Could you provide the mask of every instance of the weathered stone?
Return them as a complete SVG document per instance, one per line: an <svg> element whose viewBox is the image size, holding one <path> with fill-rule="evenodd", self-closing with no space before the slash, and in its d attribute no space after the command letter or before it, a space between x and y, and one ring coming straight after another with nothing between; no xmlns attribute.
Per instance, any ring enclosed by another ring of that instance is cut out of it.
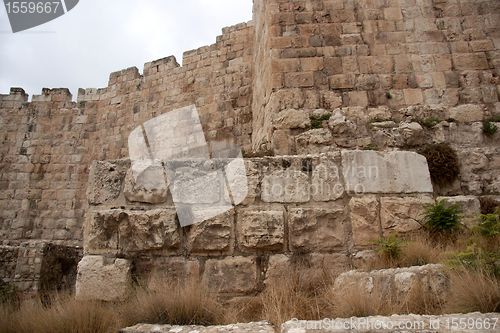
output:
<svg viewBox="0 0 500 333"><path fill-rule="evenodd" d="M92 254L113 253L124 253L142 251L165 249L174 249L179 247L180 243L180 237L176 219L176 212L172 210L157 209L146 211L106 210L89 213L84 230L84 246L86 253Z"/></svg>
<svg viewBox="0 0 500 333"><path fill-rule="evenodd" d="M405 123L407 122L400 124L399 129L400 134L404 141L407 146L415 146L420 145L425 143L427 138L425 137L423 128L418 122Z"/></svg>
<svg viewBox="0 0 500 333"><path fill-rule="evenodd" d="M257 285L257 272L256 259L251 257L227 257L223 259L210 259L206 261L202 280L212 290L224 293L245 293L254 291Z"/></svg>
<svg viewBox="0 0 500 333"><path fill-rule="evenodd" d="M129 160L122 160L120 161L111 162L105 161L94 161L90 167L89 180L87 190L87 197L90 204L97 205L116 199L119 196L126 173L129 166Z"/></svg>
<svg viewBox="0 0 500 333"><path fill-rule="evenodd" d="M349 193L432 193L433 190L427 163L425 157L413 152L393 151L384 153L372 151L350 151L342 150L342 159L343 174L346 184L346 188Z"/></svg>
<svg viewBox="0 0 500 333"><path fill-rule="evenodd" d="M125 178L124 194L128 201L133 202L138 202L156 204L165 202L167 200L168 188L168 183L166 179L164 169L161 163L148 161L134 161Z"/></svg>
<svg viewBox="0 0 500 333"><path fill-rule="evenodd" d="M106 258L102 256L85 256L78 265L78 270L76 284L76 298L80 300L94 300L114 302L115 301L122 301L126 299L130 291L131 283L131 262L125 259L110 258Z"/></svg>
<svg viewBox="0 0 500 333"><path fill-rule="evenodd" d="M325 145L331 144L333 137L329 129L325 128L319 128L317 129L312 129L301 134L295 137L295 141L297 153L301 154L325 152L329 150Z"/></svg>
<svg viewBox="0 0 500 333"><path fill-rule="evenodd" d="M167 282L175 282L196 281L200 276L200 265L198 260L192 260L185 257L140 257L134 259L134 267L136 271L140 273L139 278L143 279L147 282L149 287L153 289Z"/></svg>
<svg viewBox="0 0 500 333"><path fill-rule="evenodd" d="M468 123L482 121L484 117L484 113L483 109L480 105L472 104L464 104L449 109L448 118L461 122Z"/></svg>
<svg viewBox="0 0 500 333"><path fill-rule="evenodd" d="M270 256L265 273L266 278L265 283L268 283L270 279L278 278L289 275L292 272L296 272L299 270L305 270L309 272L317 272L321 274L326 272L330 276L337 276L348 270L349 266L348 256L343 253L324 253L311 253L291 256L282 254L278 254Z"/></svg>
<svg viewBox="0 0 500 333"><path fill-rule="evenodd" d="M294 202L308 202L310 199L310 184L308 175L298 170L289 169L285 170L278 170L268 175L265 175L262 181L262 190L261 197L264 202L279 202L283 203Z"/></svg>
<svg viewBox="0 0 500 333"><path fill-rule="evenodd" d="M304 110L288 109L283 111L282 111L275 115L273 119L273 124L276 129L289 129L302 128L306 128L310 126L310 118L308 112Z"/></svg>
<svg viewBox="0 0 500 333"><path fill-rule="evenodd" d="M180 168L175 171L175 176L170 180L171 184L171 192L175 203L192 204L212 204L219 203L223 196L223 192L225 184L223 175L218 171L208 171L204 170L200 167L187 167L183 168ZM206 191L207 187L211 189L210 191Z"/></svg>
<svg viewBox="0 0 500 333"><path fill-rule="evenodd" d="M401 198L397 197L382 197L380 200L380 212L382 229L384 236L386 236L392 233L404 233L414 231L421 228L426 206L427 206L435 202L431 197L405 197Z"/></svg>
<svg viewBox="0 0 500 333"><path fill-rule="evenodd" d="M253 323L237 324L233 324L225 326L198 326L192 325L188 326L168 325L137 324L137 325L120 330L120 333L197 333L269 333L275 333L273 326L267 322L251 322Z"/></svg>
<svg viewBox="0 0 500 333"><path fill-rule="evenodd" d="M284 242L284 212L279 210L259 211L246 209L239 211L238 216L237 225L238 243L244 251L280 250L283 250Z"/></svg>
<svg viewBox="0 0 500 333"><path fill-rule="evenodd" d="M315 201L328 201L335 200L343 196L344 192L344 188L340 178L339 166L334 161L335 156L331 155L327 155L326 157L321 157L315 164L312 172L311 189L312 199Z"/></svg>
<svg viewBox="0 0 500 333"><path fill-rule="evenodd" d="M290 208L288 217L290 244L292 250L296 250L309 252L320 251L327 251L341 248L345 246L347 238L346 233L347 218L344 209L337 207L325 208L315 207L313 208Z"/></svg>
<svg viewBox="0 0 500 333"><path fill-rule="evenodd" d="M128 223L121 223L119 229L119 244L120 250L124 252L135 251L143 251L166 248L174 249L179 247L180 243L180 238L178 226L176 220L176 214L174 210L162 210L158 209L143 212L139 211L132 211L128 212Z"/></svg>
<svg viewBox="0 0 500 333"><path fill-rule="evenodd" d="M234 219L234 210L231 210L208 220L192 225L188 233L188 240L189 248L191 253L206 254L215 253L225 253L230 250L234 241L233 231Z"/></svg>
<svg viewBox="0 0 500 333"><path fill-rule="evenodd" d="M354 197L350 200L349 205L350 216L352 228L352 233L353 241L355 246L361 246L372 245L374 241L380 237L381 233L381 229L379 213L379 202L375 196L364 196L360 197Z"/></svg>
<svg viewBox="0 0 500 333"><path fill-rule="evenodd" d="M461 212L461 217L460 221L469 228L471 228L477 225L479 221L479 217L481 210L480 202L477 197L473 196L454 196L452 197L438 197L437 199L438 201L443 200L450 204L457 204Z"/></svg>
<svg viewBox="0 0 500 333"><path fill-rule="evenodd" d="M355 294L361 297L372 297L377 294L379 297L383 295L384 299L393 300L397 302L403 302L408 296L410 292L417 292L423 297L436 300L441 303L445 302L449 289L449 278L443 266L439 265L426 265L405 268L387 269L379 270L368 272L354 270L341 274L335 281L333 289L335 295L350 295Z"/></svg>

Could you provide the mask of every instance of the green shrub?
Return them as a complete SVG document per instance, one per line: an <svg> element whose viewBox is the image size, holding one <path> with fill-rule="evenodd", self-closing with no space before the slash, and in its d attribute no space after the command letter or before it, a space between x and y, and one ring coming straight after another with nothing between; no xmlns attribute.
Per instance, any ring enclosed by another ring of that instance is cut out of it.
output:
<svg viewBox="0 0 500 333"><path fill-rule="evenodd" d="M460 172L459 167L458 158L454 150L447 144L443 143L439 144L429 144L419 151L419 153L425 156L427 160L432 181L436 184L441 185L451 184L456 180Z"/></svg>
<svg viewBox="0 0 500 333"><path fill-rule="evenodd" d="M323 121L326 121L330 119L332 114L326 113L319 116L310 115L311 124L311 128L315 129L322 128L323 124Z"/></svg>
<svg viewBox="0 0 500 333"><path fill-rule="evenodd" d="M419 123L423 126L427 128L431 128L438 124L440 122L439 118L431 116L431 117L426 118L419 121Z"/></svg>
<svg viewBox="0 0 500 333"><path fill-rule="evenodd" d="M403 241L393 234L385 238L381 238L376 241L377 248L377 252L382 256L387 259L393 260L399 258L401 254Z"/></svg>
<svg viewBox="0 0 500 333"><path fill-rule="evenodd" d="M500 209L494 214L481 214L479 223L476 227L477 231L484 237L492 238L500 235L500 219L499 212L500 214Z"/></svg>
<svg viewBox="0 0 500 333"><path fill-rule="evenodd" d="M499 267L497 263L500 258L499 251L487 251L480 247L475 244L472 244L463 251L455 253L449 257L446 263L453 268L465 268L470 270L474 270L487 272L496 276L500 275Z"/></svg>
<svg viewBox="0 0 500 333"><path fill-rule="evenodd" d="M430 206L426 209L424 220L424 226L431 234L448 235L456 231L460 228L460 216L461 212L459 206L456 204L449 204L444 201L445 200L441 200Z"/></svg>
<svg viewBox="0 0 500 333"><path fill-rule="evenodd" d="M490 137L494 135L497 131L498 129L496 125L492 122L488 120L487 120L483 122L483 132L486 136Z"/></svg>

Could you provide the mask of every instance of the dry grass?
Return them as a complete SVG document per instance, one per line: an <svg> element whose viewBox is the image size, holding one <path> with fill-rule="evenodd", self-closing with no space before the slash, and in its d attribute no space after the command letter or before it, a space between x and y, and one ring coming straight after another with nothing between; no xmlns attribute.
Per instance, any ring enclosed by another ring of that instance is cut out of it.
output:
<svg viewBox="0 0 500 333"><path fill-rule="evenodd" d="M52 305L46 306L37 300L32 300L24 302L17 309L7 306L0 307L0 333L6 333L106 333L116 332L119 327L119 319L113 310L110 306L95 302L79 302L68 296L58 296L51 300Z"/></svg>
<svg viewBox="0 0 500 333"><path fill-rule="evenodd" d="M447 313L466 313L478 311L483 313L496 312L500 312L500 280L496 277L483 271L463 270L457 270L452 273L451 278L451 284L450 295L445 309Z"/></svg>
<svg viewBox="0 0 500 333"><path fill-rule="evenodd" d="M122 306L120 312L123 319L123 325L128 326L138 323L143 323L189 325L207 325L218 324L223 321L224 315L221 305L216 300L216 295L211 294L206 287L197 280L189 280L183 283L155 279L149 283L148 288L137 288L130 301Z"/></svg>
<svg viewBox="0 0 500 333"><path fill-rule="evenodd" d="M300 264L292 266L289 271L281 272L274 277L267 279L266 287L259 297L262 308L262 315L261 319L266 320L276 325L279 325L293 318L305 320L318 320L328 315L331 311L330 303L325 296L328 290L333 283L335 277L329 271L327 266L320 270L314 270Z"/></svg>

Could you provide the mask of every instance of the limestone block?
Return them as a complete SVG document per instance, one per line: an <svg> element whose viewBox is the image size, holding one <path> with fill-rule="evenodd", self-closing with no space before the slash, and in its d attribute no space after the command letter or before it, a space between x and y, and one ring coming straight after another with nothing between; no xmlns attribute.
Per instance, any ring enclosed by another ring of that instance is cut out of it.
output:
<svg viewBox="0 0 500 333"><path fill-rule="evenodd" d="M188 246L191 253L197 253L202 254L215 252L220 253L229 251L234 241L233 231L234 219L234 210L231 210L208 220L192 225L188 232Z"/></svg>
<svg viewBox="0 0 500 333"><path fill-rule="evenodd" d="M342 207L335 207L327 208L316 207L312 208L290 208L288 217L289 225L289 229L290 245L292 250L315 251L327 251L342 248L346 243L347 237L346 230L347 220L345 212Z"/></svg>
<svg viewBox="0 0 500 333"><path fill-rule="evenodd" d="M76 298L80 300L86 300L107 301L111 302L116 301L122 301L126 299L130 290L131 284L131 261L124 259L110 258L106 258L102 256L84 256L78 265L78 270L76 282Z"/></svg>
<svg viewBox="0 0 500 333"><path fill-rule="evenodd" d="M401 198L397 197L384 197L380 198L380 213L382 230L385 237L392 233L404 233L414 231L420 229L426 207L427 206L434 203L433 197L422 196L424 197L405 197Z"/></svg>
<svg viewBox="0 0 500 333"><path fill-rule="evenodd" d="M107 210L93 212L89 212L84 225L84 248L86 253L91 254L114 253L123 253L152 250L167 249L175 249L179 247L180 243L180 237L176 219L176 210L160 209L145 211Z"/></svg>
<svg viewBox="0 0 500 333"><path fill-rule="evenodd" d="M283 250L284 242L284 212L280 210L270 210L266 211L260 210L252 210L247 209L239 211L238 215L237 224L238 243L243 251L277 250Z"/></svg>
<svg viewBox="0 0 500 333"><path fill-rule="evenodd" d="M138 202L156 204L165 202L167 200L168 184L163 166L160 162L153 162L148 160L146 161L134 161L125 178L124 194L128 201L133 202Z"/></svg>
<svg viewBox="0 0 500 333"><path fill-rule="evenodd" d="M195 280L199 278L200 270L200 265L198 260L192 260L185 257L153 257L145 257L135 258L134 263L135 272L142 278L146 278L149 287L154 288L165 282L174 282Z"/></svg>
<svg viewBox="0 0 500 333"><path fill-rule="evenodd" d="M473 104L465 104L450 108L448 112L448 118L461 122L468 123L482 121L484 117L484 113L483 109L481 105Z"/></svg>
<svg viewBox="0 0 500 333"><path fill-rule="evenodd" d="M308 112L305 110L288 109L278 113L274 115L273 120L273 124L276 129L289 129L302 128L306 128L310 126L310 120Z"/></svg>
<svg viewBox="0 0 500 333"><path fill-rule="evenodd" d="M362 151L358 150L350 151L344 150L342 153L342 160L343 174L346 185L346 189L350 193L432 193L433 190L428 167L425 157L414 152L400 151L381 152L371 151Z"/></svg>
<svg viewBox="0 0 500 333"><path fill-rule="evenodd" d="M267 267L265 270L265 283L268 283L270 279L279 278L302 269L311 272L317 271L320 274L327 269L327 273L333 276L339 275L349 269L349 263L348 256L343 253L310 253L312 254L295 255L292 260L291 256L282 254L270 255Z"/></svg>
<svg viewBox="0 0 500 333"><path fill-rule="evenodd" d="M451 197L438 197L437 199L438 201L443 200L450 204L457 204L461 211L461 222L470 229L479 223L479 216L481 212L480 202L478 198L474 196L453 196Z"/></svg>
<svg viewBox="0 0 500 333"><path fill-rule="evenodd" d="M353 241L355 246L365 246L372 245L374 240L378 239L381 234L381 229L379 213L379 202L375 196L364 196L360 197L354 197L350 200L349 205L350 216L352 228L352 233Z"/></svg>
<svg viewBox="0 0 500 333"><path fill-rule="evenodd" d="M129 160L121 160L112 162L104 161L94 161L90 167L88 187L87 188L87 197L91 205L98 205L117 198L119 196L126 173L129 166Z"/></svg>
<svg viewBox="0 0 500 333"><path fill-rule="evenodd" d="M384 299L389 299L397 301L404 301L410 292L424 293L430 299L436 299L441 302L445 302L449 287L449 278L443 266L432 264L433 265L418 266L393 269L386 269L367 272L354 270L341 274L335 281L333 289L335 295L345 295L360 294L360 297L370 297L373 295L383 295Z"/></svg>
<svg viewBox="0 0 500 333"><path fill-rule="evenodd" d="M315 161L312 173L311 196L314 201L327 201L339 199L344 195L344 187L340 179L340 174L338 165L334 160L335 156L330 155L325 157L321 157L319 161Z"/></svg>
<svg viewBox="0 0 500 333"><path fill-rule="evenodd" d="M331 144L333 137L329 129L325 128L321 128L317 129L312 129L308 131L296 136L295 139L298 154L318 153L325 151L329 149L321 149L320 145L321 146Z"/></svg>
<svg viewBox="0 0 500 333"><path fill-rule="evenodd" d="M257 285L257 272L256 259L253 257L239 257L227 257L223 259L210 259L206 261L202 281L212 290L224 293L245 293L254 291Z"/></svg>
<svg viewBox="0 0 500 333"><path fill-rule="evenodd" d="M187 326L169 325L138 324L134 326L122 329L119 333L197 333L216 333L214 332L223 333L276 333L273 327L269 322L264 321L260 322L256 322L240 324L234 324L223 326L199 326L191 325Z"/></svg>
<svg viewBox="0 0 500 333"><path fill-rule="evenodd" d="M308 175L298 170L286 169L288 170L278 170L264 176L261 184L262 188L261 198L265 202L279 202L283 203L296 202L308 202L310 199L310 184Z"/></svg>
<svg viewBox="0 0 500 333"><path fill-rule="evenodd" d="M180 238L178 226L176 220L176 214L175 210L157 209L156 210L140 211L133 211L127 212L128 219L119 224L119 247L122 252L126 252L144 251L167 248L170 249L177 249L180 245Z"/></svg>

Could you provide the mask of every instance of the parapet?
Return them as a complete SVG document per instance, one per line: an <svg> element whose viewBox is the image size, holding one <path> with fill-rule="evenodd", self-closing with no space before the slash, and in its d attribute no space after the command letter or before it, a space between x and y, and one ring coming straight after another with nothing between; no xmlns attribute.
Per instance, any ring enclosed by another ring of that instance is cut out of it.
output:
<svg viewBox="0 0 500 333"><path fill-rule="evenodd" d="M28 96L25 92L24 89L17 87L11 87L10 90L9 94L0 94L0 101L12 101L27 102L28 100Z"/></svg>
<svg viewBox="0 0 500 333"><path fill-rule="evenodd" d="M68 88L52 88L54 89L47 88L43 88L42 91L41 95L33 95L32 100L32 102L50 102L48 101L57 102L71 102L72 100L72 95Z"/></svg>

